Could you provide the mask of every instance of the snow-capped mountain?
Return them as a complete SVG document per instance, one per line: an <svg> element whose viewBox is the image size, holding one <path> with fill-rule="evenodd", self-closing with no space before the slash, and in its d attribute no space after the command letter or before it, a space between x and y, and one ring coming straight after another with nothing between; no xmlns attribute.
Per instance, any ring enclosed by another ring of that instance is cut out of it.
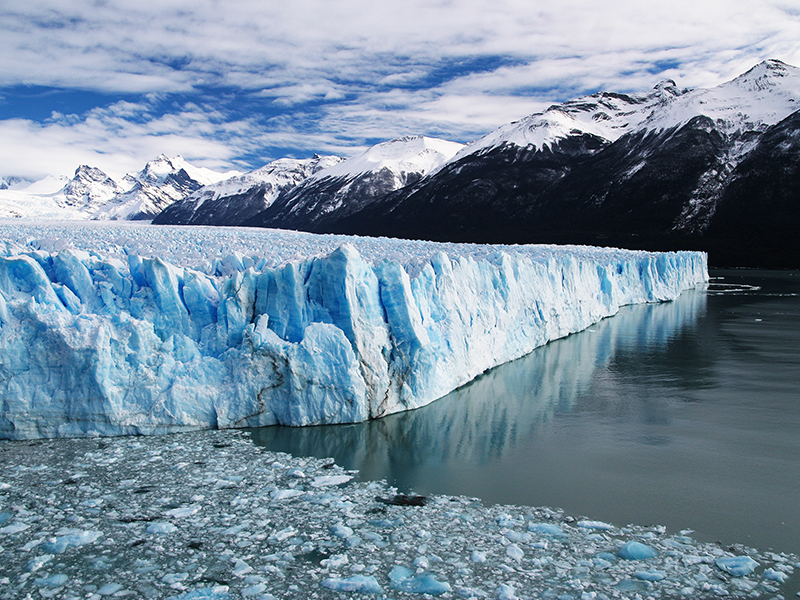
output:
<svg viewBox="0 0 800 600"><path fill-rule="evenodd" d="M680 248L709 249L713 264L800 266L799 252L789 251L795 237L752 215L762 209L794 215L800 168L800 153L793 152L800 99L800 69L775 60L767 60L727 83L708 89L679 89L673 81L663 81L644 93L602 92L567 101L504 126L467 145L424 137L406 137L382 143L349 160L318 156L305 160L281 159L250 173L220 173L193 167L181 158L160 157L117 183L95 169L82 165L72 178L51 178L32 184L4 181L0 193L0 217L127 219L150 219L165 224L251 225L330 233L349 233L448 241L515 243L549 242L611 245L658 250ZM743 262L726 231L748 231L751 239L767 240Z"/></svg>
<svg viewBox="0 0 800 600"><path fill-rule="evenodd" d="M325 230L328 217L336 219L349 215L368 206L375 200L418 181L450 160L464 146L454 142L422 136L407 136L378 144L355 157L319 171L298 186L281 195L263 212L243 222L249 225L316 230Z"/></svg>
<svg viewBox="0 0 800 600"><path fill-rule="evenodd" d="M271 163L256 171L199 190L180 202L173 204L154 219L155 224L254 225L306 229L312 226L324 227L325 215L331 214L337 217L357 211L375 199L415 182L451 159L464 145L424 136L407 136L378 144L350 159L329 156L303 160L282 159Z"/></svg>
<svg viewBox="0 0 800 600"><path fill-rule="evenodd" d="M235 172L220 173L204 168L194 167L180 156L171 158L162 155L149 163L139 172L126 175L120 182L115 181L99 169L85 165L78 166L72 178L64 176L49 176L39 181L31 183L17 179L6 182L5 188L0 188L0 218L63 219L150 219L169 205L202 187L239 174Z"/></svg>
<svg viewBox="0 0 800 600"><path fill-rule="evenodd" d="M798 189L796 170L800 156L780 150L789 143L789 132L800 107L800 69L770 59L729 82L710 89L680 90L671 82L663 82L645 94L600 93L570 101L502 127L466 147L429 176L379 198L349 214L327 214L322 228L312 219L304 225L292 220L288 226L318 232L351 233L455 241L514 243L585 243L654 249L693 248L710 250L712 264L746 265L714 221L719 210L728 223L739 222L737 228L769 241L769 248L753 248L747 256L748 265L800 266L794 240L771 233L762 219L754 221L747 216L760 205L777 211L776 197L786 198L778 192L744 184L769 168L768 161L747 160L757 152L759 156L779 155L792 164L779 173L784 189ZM750 195L732 208L733 182L737 189L750 189ZM783 211L792 211L787 197L781 205Z"/></svg>
<svg viewBox="0 0 800 600"><path fill-rule="evenodd" d="M138 173L126 175L121 184L126 190L115 197L114 202L108 204L98 211L94 218L103 219L151 219L175 202L181 200L206 185L212 184L242 174L236 171L219 173L209 169L194 167L181 157L169 158L162 154L154 160L147 163L144 169Z"/></svg>
<svg viewBox="0 0 800 600"><path fill-rule="evenodd" d="M237 225L257 214L271 205L279 195L293 188L319 171L333 167L345 159L334 156L317 156L310 159L301 160L291 159L279 159L251 172L235 176L203 187L171 205L161 212L154 220L155 224L210 225Z"/></svg>
<svg viewBox="0 0 800 600"><path fill-rule="evenodd" d="M14 189L26 187L34 182L23 178L10 176L0 176L0 190Z"/></svg>
<svg viewBox="0 0 800 600"><path fill-rule="evenodd" d="M490 151L501 146L511 144L524 148L543 150L567 138L579 135L591 135L609 141L614 141L625 134L638 129L650 118L688 92L678 90L673 80L660 81L651 91L641 94L626 94L602 92L582 97L552 106L543 112L532 114L518 121L502 126L478 140L467 145L453 158L455 162L468 155Z"/></svg>
<svg viewBox="0 0 800 600"><path fill-rule="evenodd" d="M249 199L255 195L242 189L213 198L225 208L222 212L206 211L201 223L274 227L324 233L346 233L450 241L510 243L584 243L652 249L707 248L715 264L785 265L775 248L789 249L788 237L777 243L773 234L752 231L752 237L770 238L770 252L751 251L744 263L714 219L730 224L738 220L743 226L764 221L744 216L756 206L778 207L773 200L786 194L746 185L769 170L785 189L799 188L788 165L780 172L753 156L780 156L782 165L799 159L780 150L791 145L787 120L800 109L800 69L771 59L728 82L710 89L679 89L673 81L663 81L644 93L602 92L567 101L503 126L467 146L415 136L378 144L359 156L322 169L269 200L255 216ZM749 189L747 199L734 201L734 190ZM185 222L175 218L157 217L157 222ZM794 210L781 204L784 213Z"/></svg>
<svg viewBox="0 0 800 600"><path fill-rule="evenodd" d="M81 164L76 171L74 176L60 191L64 205L92 212L111 200L123 191L118 184L101 170Z"/></svg>
<svg viewBox="0 0 800 600"><path fill-rule="evenodd" d="M760 130L781 120L799 108L796 103L800 97L800 69L775 60L769 60L759 64L733 80L712 89L679 90L673 80L666 80L659 83L649 92L637 94L602 92L568 101L499 128L467 146L453 158L455 162L470 154L488 151L507 144L542 149L569 137L588 134L613 142L628 133L644 130L657 131L683 126L699 114L712 119L717 127L728 133Z"/></svg>
<svg viewBox="0 0 800 600"><path fill-rule="evenodd" d="M343 178L350 181L361 176L382 173L381 181L393 177L391 181L386 181L387 186L397 189L434 170L454 157L464 146L458 143L424 136L405 136L374 145L361 154L318 173L313 178L317 180L336 178Z"/></svg>

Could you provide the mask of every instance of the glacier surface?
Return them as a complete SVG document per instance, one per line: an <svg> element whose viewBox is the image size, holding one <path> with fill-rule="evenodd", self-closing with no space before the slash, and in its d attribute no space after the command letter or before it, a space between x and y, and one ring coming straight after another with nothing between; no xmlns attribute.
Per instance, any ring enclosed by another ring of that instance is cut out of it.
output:
<svg viewBox="0 0 800 600"><path fill-rule="evenodd" d="M628 304L669 300L708 279L706 255L698 252L654 253L585 247L460 245L263 230L69 224L43 226L0 223L0 364L0 437L9 439L160 433L187 429L356 422L426 405L493 367L524 355L546 342L583 329Z"/></svg>

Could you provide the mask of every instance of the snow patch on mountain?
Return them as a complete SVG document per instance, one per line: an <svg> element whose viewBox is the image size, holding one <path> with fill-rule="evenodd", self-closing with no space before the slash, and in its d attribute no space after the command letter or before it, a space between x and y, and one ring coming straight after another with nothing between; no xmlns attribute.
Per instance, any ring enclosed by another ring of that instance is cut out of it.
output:
<svg viewBox="0 0 800 600"><path fill-rule="evenodd" d="M280 193L294 187L315 174L323 171L341 163L344 159L337 156L316 156L310 159L294 159L284 158L273 161L262 167L251 172L238 175L204 187L186 198L183 203L187 209L198 210L205 202L217 200L221 198L245 194L256 188L263 188L265 192L262 209L270 206Z"/></svg>
<svg viewBox="0 0 800 600"><path fill-rule="evenodd" d="M673 102L667 104L649 117L643 126L649 129L666 129L680 125L699 115L710 117L718 129L730 134L747 131L761 131L779 122L800 108L800 69L777 60L768 60L757 65L737 78L713 88L692 90Z"/></svg>
<svg viewBox="0 0 800 600"><path fill-rule="evenodd" d="M380 172L386 170L392 173L397 180L397 188L406 184L407 175L423 176L451 159L463 148L463 144L424 136L407 136L377 144L359 155L315 174L314 179L345 177L343 178L353 178L363 174Z"/></svg>
<svg viewBox="0 0 800 600"><path fill-rule="evenodd" d="M614 142L625 134L643 130L662 130L681 126L697 116L707 116L723 131L730 134L747 131L760 131L780 121L800 108L800 69L776 60L766 60L740 76L713 88L689 90L680 90L672 80L664 80L645 94L626 94L602 92L582 97L552 106L543 112L532 114L518 121L503 126L466 146L453 158L452 163L470 154L484 152L505 144L543 149L569 136L589 134Z"/></svg>
<svg viewBox="0 0 800 600"><path fill-rule="evenodd" d="M462 148L462 144L421 136L410 136L391 140L376 145L357 156L317 172L299 185L283 194L264 210L250 219L223 224L246 224L270 227L307 229L317 227L330 213L338 216L347 215L368 205L376 199L421 179L449 160Z"/></svg>
<svg viewBox="0 0 800 600"><path fill-rule="evenodd" d="M645 94L623 94L608 92L597 93L554 105L541 113L535 113L499 128L465 147L454 158L452 163L467 155L482 152L506 144L543 149L569 136L588 134L612 141L639 128L656 109L660 109L672 103L684 93L678 89L673 81L666 80L660 83Z"/></svg>

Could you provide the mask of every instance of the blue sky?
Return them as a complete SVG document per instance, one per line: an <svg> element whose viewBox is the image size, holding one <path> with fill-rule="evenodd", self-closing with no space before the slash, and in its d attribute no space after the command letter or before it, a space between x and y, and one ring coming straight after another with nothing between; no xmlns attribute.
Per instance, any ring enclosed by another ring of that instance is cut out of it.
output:
<svg viewBox="0 0 800 600"><path fill-rule="evenodd" d="M668 4L635 0L562 0L557 3L534 0L406 0L336 0L161 0L151 6L125 0L8 0L0 5L0 175L36 178L49 174L69 174L80 164L91 164L118 178L161 153L180 155L201 167L248 170L284 156L307 157L315 153L351 156L369 145L402 135L419 133L467 143L501 125L561 101L594 91L644 91L668 77L683 87L709 87L728 80L770 57L800 66L800 8L789 0L676 0Z"/></svg>

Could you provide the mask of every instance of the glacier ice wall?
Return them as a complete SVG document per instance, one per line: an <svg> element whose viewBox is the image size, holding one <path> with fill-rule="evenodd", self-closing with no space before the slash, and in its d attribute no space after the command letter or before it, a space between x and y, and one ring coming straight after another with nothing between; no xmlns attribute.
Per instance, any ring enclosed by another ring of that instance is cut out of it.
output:
<svg viewBox="0 0 800 600"><path fill-rule="evenodd" d="M345 243L329 254L265 267L233 255L211 273L132 253L124 259L68 248L57 251L26 250L7 245L0 262L0 437L15 439L46 437L159 433L194 428L316 424L356 422L426 405L496 365L520 357L548 341L579 331L628 304L669 300L708 278L705 253L650 253L594 248L520 247L510 250L477 245L467 252L447 245L416 260L364 258L354 244Z"/></svg>

